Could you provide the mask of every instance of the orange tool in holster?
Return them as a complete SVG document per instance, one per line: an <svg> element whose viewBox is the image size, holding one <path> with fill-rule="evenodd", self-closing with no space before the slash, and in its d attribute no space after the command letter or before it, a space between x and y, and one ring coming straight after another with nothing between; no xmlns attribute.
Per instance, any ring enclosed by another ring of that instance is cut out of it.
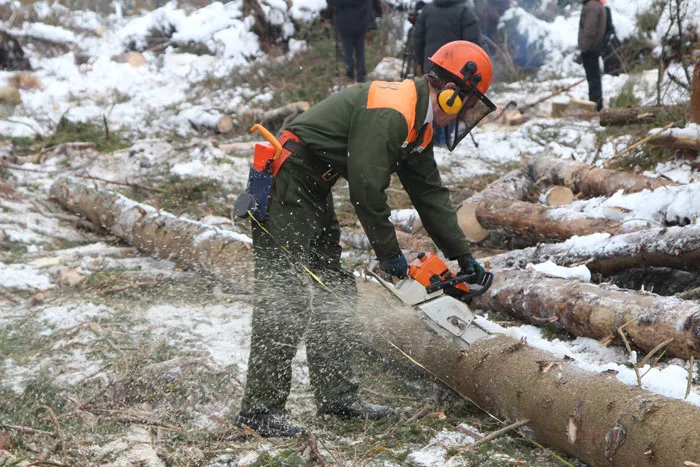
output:
<svg viewBox="0 0 700 467"><path fill-rule="evenodd" d="M480 295L486 291L491 285L493 280L493 274L487 272L479 283L472 282L476 279L476 274L465 274L455 275L439 257L432 253L419 253L416 260L409 266L409 276L426 287L426 293L432 293L442 289L447 294L463 300Z"/></svg>
<svg viewBox="0 0 700 467"><path fill-rule="evenodd" d="M263 221L266 217L275 176L291 152L282 146L290 139L299 140L294 134L288 131L284 131L279 139L275 138L269 131L259 124L254 124L250 131L252 132L259 131L268 142L255 144L253 164L250 170L246 191L240 195L234 206L234 214L240 217L247 217L249 212L259 221Z"/></svg>

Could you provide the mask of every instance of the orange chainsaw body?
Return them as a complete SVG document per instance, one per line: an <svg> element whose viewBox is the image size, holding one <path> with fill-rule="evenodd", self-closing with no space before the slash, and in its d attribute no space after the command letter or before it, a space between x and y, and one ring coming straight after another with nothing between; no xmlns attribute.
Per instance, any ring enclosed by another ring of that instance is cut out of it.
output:
<svg viewBox="0 0 700 467"><path fill-rule="evenodd" d="M432 253L420 253L415 261L412 262L409 268L409 276L426 287L438 282L448 280L455 276L441 259L436 255ZM464 282L453 285L454 288L469 293L470 289Z"/></svg>

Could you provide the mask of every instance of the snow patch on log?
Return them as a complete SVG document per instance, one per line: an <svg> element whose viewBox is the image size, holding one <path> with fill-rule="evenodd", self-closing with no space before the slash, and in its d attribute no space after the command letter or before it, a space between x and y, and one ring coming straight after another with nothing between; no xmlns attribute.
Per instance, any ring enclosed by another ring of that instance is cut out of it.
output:
<svg viewBox="0 0 700 467"><path fill-rule="evenodd" d="M529 263L526 269L539 272L549 276L565 279L575 279L590 283L591 277L590 270L584 265L569 267L558 266L551 261L547 261L543 263L535 264Z"/></svg>
<svg viewBox="0 0 700 467"><path fill-rule="evenodd" d="M654 190L644 190L638 193L624 194L621 190L608 198L601 197L588 200L576 201L566 208L560 208L551 211L552 218L562 220L571 217L575 217L573 213L581 213L591 217L601 217L619 221L623 223L623 229L628 230L646 226L650 221L658 224L675 223L683 225L693 223L700 215L700 182L686 185L660 187Z"/></svg>

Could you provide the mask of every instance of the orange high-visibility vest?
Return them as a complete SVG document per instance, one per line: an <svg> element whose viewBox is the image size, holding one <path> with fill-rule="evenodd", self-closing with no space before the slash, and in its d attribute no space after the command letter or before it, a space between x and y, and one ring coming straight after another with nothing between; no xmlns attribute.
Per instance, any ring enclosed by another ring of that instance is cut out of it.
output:
<svg viewBox="0 0 700 467"><path fill-rule="evenodd" d="M414 142L418 139L418 133L415 129L416 111L416 106L418 98L417 91L415 84L412 80L406 80L399 82L373 81L370 86L367 102L367 109L382 108L390 108L395 110L402 114L406 122L408 131L408 135L403 144L403 148ZM414 150L420 152L426 148L431 142L433 138L433 125L429 125L423 133L423 139L420 143Z"/></svg>

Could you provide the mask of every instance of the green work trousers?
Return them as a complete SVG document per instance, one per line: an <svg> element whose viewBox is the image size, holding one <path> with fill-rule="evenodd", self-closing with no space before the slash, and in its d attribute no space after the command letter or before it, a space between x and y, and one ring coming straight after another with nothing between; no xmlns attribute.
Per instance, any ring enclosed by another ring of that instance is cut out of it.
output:
<svg viewBox="0 0 700 467"><path fill-rule="evenodd" d="M251 343L245 392L240 411L248 413L278 412L283 410L290 391L292 372L291 362L304 332L310 377L317 405L321 410L352 403L357 397L358 385L353 372L353 355L358 350L352 310L357 299L354 276L341 268L340 228L333 207L331 187L300 160L291 155L276 176L267 216L261 227L253 220L254 280L255 291ZM326 291L301 266L306 266L324 282L333 293Z"/></svg>

